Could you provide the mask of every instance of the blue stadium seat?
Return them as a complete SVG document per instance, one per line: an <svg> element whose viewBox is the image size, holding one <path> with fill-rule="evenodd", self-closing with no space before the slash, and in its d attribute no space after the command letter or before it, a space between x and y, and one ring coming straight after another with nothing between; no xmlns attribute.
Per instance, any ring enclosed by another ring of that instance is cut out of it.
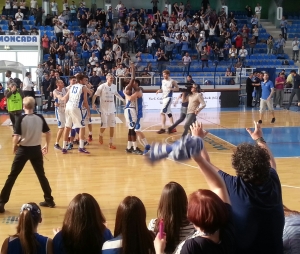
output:
<svg viewBox="0 0 300 254"><path fill-rule="evenodd" d="M49 56L51 55L49 54L45 54L43 57L43 61L47 61Z"/></svg>
<svg viewBox="0 0 300 254"><path fill-rule="evenodd" d="M29 16L29 20L34 21L35 19L35 17L33 16Z"/></svg>
<svg viewBox="0 0 300 254"><path fill-rule="evenodd" d="M2 30L8 30L9 26L8 28L8 25L3 25L2 28Z"/></svg>

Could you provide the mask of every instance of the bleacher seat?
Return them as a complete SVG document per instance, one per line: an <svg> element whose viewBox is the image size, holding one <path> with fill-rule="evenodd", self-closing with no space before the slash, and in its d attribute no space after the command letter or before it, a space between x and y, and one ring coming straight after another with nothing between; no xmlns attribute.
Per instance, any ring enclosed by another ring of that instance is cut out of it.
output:
<svg viewBox="0 0 300 254"><path fill-rule="evenodd" d="M29 16L29 20L32 21L36 20L35 19L35 17L33 16Z"/></svg>
<svg viewBox="0 0 300 254"><path fill-rule="evenodd" d="M3 25L2 28L2 30L5 30L3 31L8 30L9 26L8 28L8 25Z"/></svg>
<svg viewBox="0 0 300 254"><path fill-rule="evenodd" d="M45 54L43 57L43 61L47 61L49 56L51 55L49 54Z"/></svg>

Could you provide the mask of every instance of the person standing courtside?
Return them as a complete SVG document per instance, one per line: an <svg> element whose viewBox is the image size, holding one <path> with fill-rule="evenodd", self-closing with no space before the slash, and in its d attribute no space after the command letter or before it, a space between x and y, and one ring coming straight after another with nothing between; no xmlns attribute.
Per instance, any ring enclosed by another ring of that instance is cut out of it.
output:
<svg viewBox="0 0 300 254"><path fill-rule="evenodd" d="M266 107L267 105L268 109L272 115L272 118L271 123L274 123L275 121L275 116L273 106L273 99L272 97L274 93L274 85L272 81L270 80L269 79L269 75L266 71L263 76L263 81L261 82L262 96L261 94L260 105L260 117L258 123L261 124L262 124L262 118Z"/></svg>
<svg viewBox="0 0 300 254"><path fill-rule="evenodd" d="M44 201L40 202L40 206L49 207L54 208L55 204L51 195L51 190L47 177L46 179L43 163L43 155L47 154L51 136L49 127L42 115L38 115L33 113L35 105L35 101L33 97L25 97L23 100L23 107L25 114L17 121L15 128L13 140L13 153L16 155L12 164L11 171L0 194L0 213L5 212L4 206L8 201L14 184L18 176L23 169L27 161L30 160L44 193ZM41 148L41 133L45 133L46 139L45 145Z"/></svg>
<svg viewBox="0 0 300 254"><path fill-rule="evenodd" d="M156 94L162 92L163 96L163 107L161 111L162 127L157 133L162 134L166 132L165 127L166 129L166 115L168 116L172 125L174 124L174 122L171 110L172 99L173 95L173 91L178 91L179 89L177 82L171 78L170 77L170 71L168 70L164 70L163 73L163 77L161 89L157 90ZM176 129L173 129L172 132L176 132Z"/></svg>
<svg viewBox="0 0 300 254"><path fill-rule="evenodd" d="M254 89L252 78L253 78L253 74L251 72L250 74L246 81L246 85L247 101L247 107L253 108L252 104L253 96L252 96Z"/></svg>
<svg viewBox="0 0 300 254"><path fill-rule="evenodd" d="M16 84L12 82L10 82L8 86L8 88L4 93L5 96L7 100L7 108L13 127L14 132L15 130L15 126L22 114L23 109L22 100L24 96L22 91L19 88L18 89Z"/></svg>
<svg viewBox="0 0 300 254"><path fill-rule="evenodd" d="M34 98L35 98L35 91L34 93L33 87L35 86L33 82L31 80L31 74L30 72L26 72L25 77L23 81L23 85L22 88L25 98L26 96L30 96Z"/></svg>
<svg viewBox="0 0 300 254"><path fill-rule="evenodd" d="M299 106L300 100L300 75L295 72L297 71L293 70L292 70L290 75L292 75L293 81L293 89L290 96L289 101L289 103L286 109L289 110L291 106L293 99L296 93L298 100L298 108L300 105Z"/></svg>

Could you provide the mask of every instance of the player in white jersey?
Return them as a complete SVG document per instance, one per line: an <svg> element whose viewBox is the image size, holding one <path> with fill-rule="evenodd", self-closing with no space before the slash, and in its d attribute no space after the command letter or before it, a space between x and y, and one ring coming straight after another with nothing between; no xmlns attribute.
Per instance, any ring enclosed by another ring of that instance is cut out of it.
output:
<svg viewBox="0 0 300 254"><path fill-rule="evenodd" d="M79 135L79 152L89 154L89 153L84 147L85 125L85 117L90 117L89 113L88 111L88 115L84 115L82 111L82 107L88 108L87 92L87 88L85 85L88 80L87 76L80 74L76 76L78 83L69 88L67 95L62 98L58 97L61 99L67 100L65 113L66 115L66 123L64 135L64 139L62 152L67 154L67 147L69 134L72 127L76 128L80 128Z"/></svg>
<svg viewBox="0 0 300 254"><path fill-rule="evenodd" d="M131 63L131 79L128 85L124 88L124 93L126 100L126 104L124 114L127 124L129 130L128 133L128 141L127 145L126 152L140 155L145 154L137 147L136 140L137 135L140 139L140 140L146 151L150 150L150 147L141 129L141 121L143 117L143 94L142 90L139 86L141 81L135 79L135 65Z"/></svg>
<svg viewBox="0 0 300 254"><path fill-rule="evenodd" d="M166 114L169 118L172 126L174 122L171 110L172 99L173 95L173 91L179 91L179 88L177 82L171 78L170 77L170 71L168 70L164 70L163 73L163 77L161 89L157 90L156 94L161 93L162 91L163 97L163 107L161 111L162 127L162 128L156 133L161 134L166 132ZM172 132L176 132L176 129L173 129Z"/></svg>
<svg viewBox="0 0 300 254"><path fill-rule="evenodd" d="M64 88L64 84L62 80L57 80L56 83L57 88L53 91L53 96L55 103L55 115L57 122L58 126L58 130L54 147L55 148L59 150L63 149L59 146L59 141L63 133L65 126L66 121L65 116L65 109L66 103L64 102L66 101L59 99L63 97L67 94L67 90Z"/></svg>
<svg viewBox="0 0 300 254"><path fill-rule="evenodd" d="M115 149L117 148L113 145L113 141L115 122L115 116L116 110L115 106L114 97L116 97L120 100L124 102L125 101L119 94L117 90L117 86L113 83L114 78L112 74L107 74L106 77L107 82L100 85L94 95L92 99L93 110L94 109L96 109L95 101L98 95L100 98L100 103L101 123L99 141L100 144L103 144L103 134L106 128L110 126L110 135L109 148L111 149Z"/></svg>

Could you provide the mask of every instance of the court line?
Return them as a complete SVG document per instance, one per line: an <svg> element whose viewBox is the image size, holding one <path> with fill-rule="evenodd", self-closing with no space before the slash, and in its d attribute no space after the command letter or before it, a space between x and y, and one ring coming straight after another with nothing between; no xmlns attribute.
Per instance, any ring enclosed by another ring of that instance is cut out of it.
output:
<svg viewBox="0 0 300 254"><path fill-rule="evenodd" d="M199 167L195 166L185 163L176 161L170 158L167 158L167 160L174 161L172 162L178 163L182 165L187 166L189 167L199 169L197 168ZM296 189L300 189L300 187L298 186L294 186L281 184L282 187L292 188Z"/></svg>

